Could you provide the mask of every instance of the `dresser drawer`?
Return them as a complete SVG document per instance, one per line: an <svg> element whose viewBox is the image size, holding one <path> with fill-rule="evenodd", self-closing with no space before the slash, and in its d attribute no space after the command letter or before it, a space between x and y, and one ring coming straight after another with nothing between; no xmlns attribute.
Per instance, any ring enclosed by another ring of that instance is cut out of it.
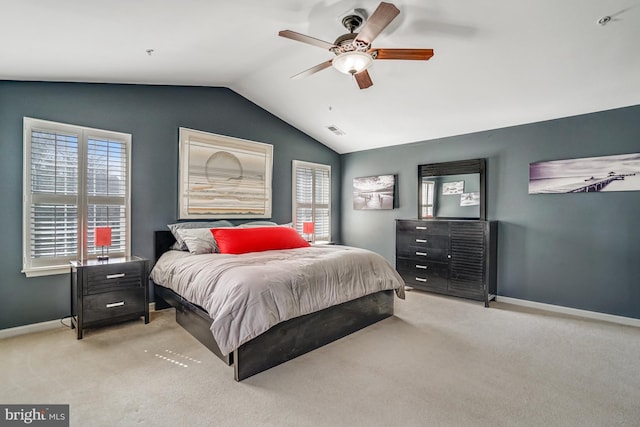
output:
<svg viewBox="0 0 640 427"><path fill-rule="evenodd" d="M429 221L408 221L404 220L397 222L397 232L402 234L406 233L419 236L430 235L436 235L449 236L449 222Z"/></svg>
<svg viewBox="0 0 640 427"><path fill-rule="evenodd" d="M417 261L412 259L398 258L396 268L399 273L413 276L425 277L425 275L433 277L439 277L447 279L449 278L449 263L431 262L427 262Z"/></svg>
<svg viewBox="0 0 640 427"><path fill-rule="evenodd" d="M139 289L130 289L103 293L84 297L83 302L83 322L91 322L109 319L121 316L132 315L139 312L140 316L145 315L145 295L144 288Z"/></svg>
<svg viewBox="0 0 640 427"><path fill-rule="evenodd" d="M94 266L87 270L87 278L84 291L85 295L88 295L111 291L141 287L145 268L144 262L131 262L118 264L99 266Z"/></svg>
<svg viewBox="0 0 640 427"><path fill-rule="evenodd" d="M405 282L406 285L414 287L422 288L430 290L441 291L446 291L448 286L448 279L443 277L439 277L434 275L424 274L419 274L399 273Z"/></svg>
<svg viewBox="0 0 640 427"><path fill-rule="evenodd" d="M398 250L406 252L411 252L417 250L433 248L445 249L449 248L449 236L433 235L420 235L412 233L408 234L399 234L397 237L398 241L397 242Z"/></svg>
<svg viewBox="0 0 640 427"><path fill-rule="evenodd" d="M449 252L448 248L423 248L412 246L401 248L400 246L398 249L398 256L412 259L418 261L439 261L444 262L448 261L449 257Z"/></svg>
<svg viewBox="0 0 640 427"><path fill-rule="evenodd" d="M407 285L422 288L440 291L444 291L447 289L449 277L449 263L417 261L412 259L398 258L396 268L399 273Z"/></svg>

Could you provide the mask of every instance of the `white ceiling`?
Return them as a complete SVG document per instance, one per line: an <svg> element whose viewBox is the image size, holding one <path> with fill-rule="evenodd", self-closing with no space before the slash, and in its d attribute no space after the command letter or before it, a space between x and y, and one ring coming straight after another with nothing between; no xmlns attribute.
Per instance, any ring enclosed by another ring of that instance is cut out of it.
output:
<svg viewBox="0 0 640 427"><path fill-rule="evenodd" d="M340 19L356 8L372 13L379 0L99 0L0 0L3 20L0 30L0 79L217 86L228 87L338 152L342 153L425 140L640 104L640 0L391 0L402 12L373 42L374 47L435 49L435 56L429 61L376 60L369 70L374 86L361 91L351 77L330 68L305 78L293 80L288 77L329 59L334 55L323 49L277 36L280 30L288 29L330 42L345 31ZM332 124L346 133L338 137L326 128ZM613 18L607 25L599 25L596 21L607 14Z"/></svg>

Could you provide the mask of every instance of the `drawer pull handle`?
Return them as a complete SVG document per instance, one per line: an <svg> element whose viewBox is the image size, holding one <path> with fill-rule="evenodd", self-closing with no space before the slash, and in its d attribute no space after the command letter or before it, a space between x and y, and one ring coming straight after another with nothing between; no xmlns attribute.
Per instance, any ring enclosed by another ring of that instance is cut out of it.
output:
<svg viewBox="0 0 640 427"><path fill-rule="evenodd" d="M106 276L107 279L112 279L125 277L125 273L119 273L117 274L111 274Z"/></svg>
<svg viewBox="0 0 640 427"><path fill-rule="evenodd" d="M414 240L418 243L427 243L427 239L416 239Z"/></svg>
<svg viewBox="0 0 640 427"><path fill-rule="evenodd" d="M415 252L416 255L421 256L427 256L427 253L425 252Z"/></svg>
<svg viewBox="0 0 640 427"><path fill-rule="evenodd" d="M421 269L425 269L426 271L427 267L428 266L420 265L415 265L416 268Z"/></svg>
<svg viewBox="0 0 640 427"><path fill-rule="evenodd" d="M110 303L106 304L106 308L112 308L126 305L124 301L119 301L121 302Z"/></svg>
<svg viewBox="0 0 640 427"><path fill-rule="evenodd" d="M428 228L425 226L416 226L415 228L418 230L425 230Z"/></svg>
<svg viewBox="0 0 640 427"><path fill-rule="evenodd" d="M423 282L427 282L427 279L425 278L416 277L416 279L415 277L416 281Z"/></svg>

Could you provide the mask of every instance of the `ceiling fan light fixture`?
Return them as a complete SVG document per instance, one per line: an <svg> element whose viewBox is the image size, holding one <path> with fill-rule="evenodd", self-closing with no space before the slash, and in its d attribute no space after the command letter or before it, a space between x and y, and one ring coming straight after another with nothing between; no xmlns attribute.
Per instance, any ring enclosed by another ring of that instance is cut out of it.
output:
<svg viewBox="0 0 640 427"><path fill-rule="evenodd" d="M373 58L369 53L354 51L351 51L342 53L332 60L332 64L335 69L345 74L353 75L361 72L367 69L373 63Z"/></svg>

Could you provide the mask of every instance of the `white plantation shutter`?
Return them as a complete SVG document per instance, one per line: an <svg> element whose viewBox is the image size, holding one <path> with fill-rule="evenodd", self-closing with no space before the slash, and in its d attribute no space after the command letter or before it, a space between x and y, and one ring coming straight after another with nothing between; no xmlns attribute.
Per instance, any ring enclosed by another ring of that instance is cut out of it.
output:
<svg viewBox="0 0 640 427"><path fill-rule="evenodd" d="M78 177L78 135L72 132L62 133L51 130L32 128L30 132L30 148L31 158L30 165L25 165L25 172L29 166L31 177L28 194L24 194L31 202L25 205L29 236L28 246L29 250L28 256L31 260L31 265L35 267L48 265L48 260L54 258L64 260L69 260L76 256L77 246L78 214L77 209Z"/></svg>
<svg viewBox="0 0 640 427"><path fill-rule="evenodd" d="M93 244L93 231L95 226L111 226L113 235L109 253L114 256L129 254L129 216L130 197L129 193L130 135L24 118L24 182L23 271L29 276L67 272L70 260L87 258L100 252Z"/></svg>
<svg viewBox="0 0 640 427"><path fill-rule="evenodd" d="M110 254L126 254L128 211L128 162L129 154L126 142L102 138L95 138L90 136L88 142L87 181L87 199L88 255L96 255L102 250L94 246L94 228L107 226L112 228L112 243L109 249Z"/></svg>
<svg viewBox="0 0 640 427"><path fill-rule="evenodd" d="M314 222L314 238L316 242L331 242L331 231L330 226L331 174L329 165L311 163L293 160L293 221L295 229L302 234L304 222Z"/></svg>

